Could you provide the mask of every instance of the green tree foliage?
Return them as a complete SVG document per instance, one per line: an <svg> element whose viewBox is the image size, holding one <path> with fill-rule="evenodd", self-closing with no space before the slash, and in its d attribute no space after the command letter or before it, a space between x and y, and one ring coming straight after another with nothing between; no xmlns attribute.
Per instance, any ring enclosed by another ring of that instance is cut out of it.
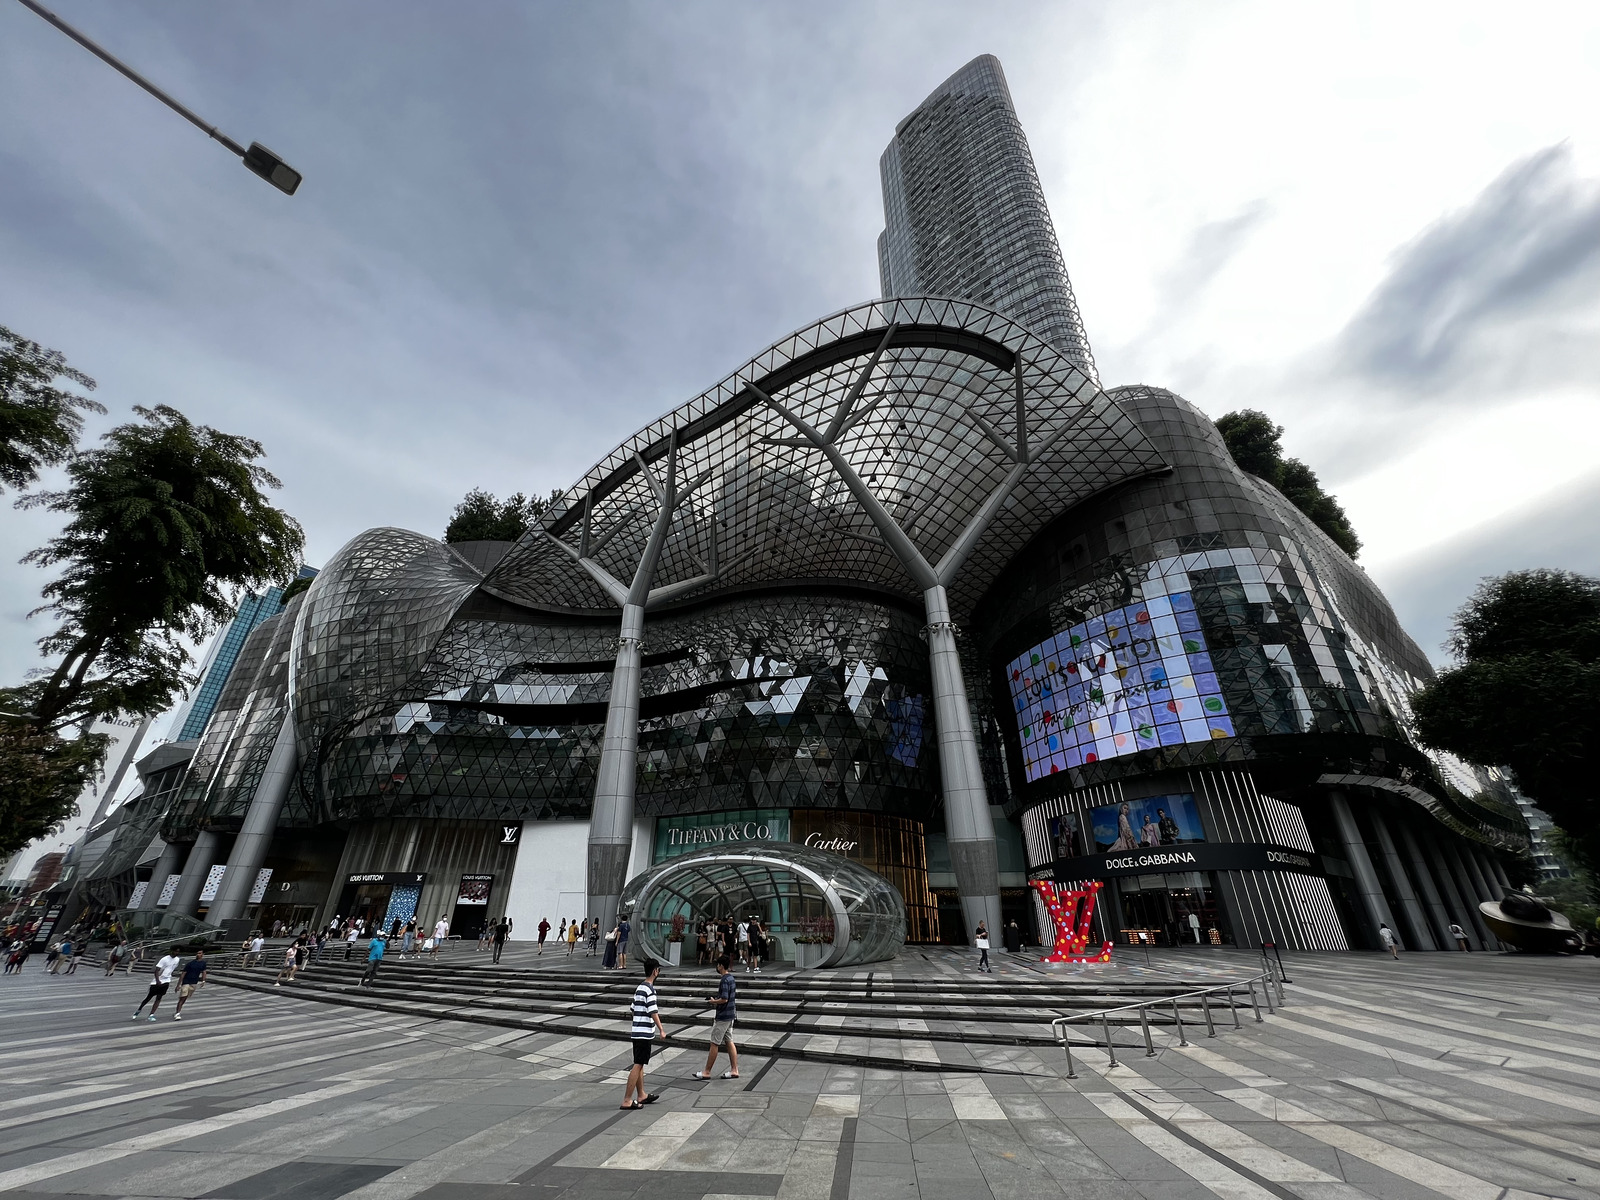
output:
<svg viewBox="0 0 1600 1200"><path fill-rule="evenodd" d="M7 857L37 838L49 835L76 811L76 799L99 772L110 739L105 734L85 734L71 739L52 732L42 733L21 721L0 720L0 859ZM0 692L0 706L15 701L15 693Z"/></svg>
<svg viewBox="0 0 1600 1200"><path fill-rule="evenodd" d="M1281 442L1283 429L1262 412L1248 409L1226 414L1215 422L1235 462L1241 469L1270 483L1324 532L1353 559L1357 557L1361 544L1341 506L1334 497L1323 490L1315 473L1301 460L1283 457Z"/></svg>
<svg viewBox="0 0 1600 1200"><path fill-rule="evenodd" d="M303 577L292 580L283 590L279 601L285 605L297 595L309 588L313 580L309 577Z"/></svg>
<svg viewBox="0 0 1600 1200"><path fill-rule="evenodd" d="M1413 700L1417 735L1426 744L1478 763L1504 765L1512 770L1522 791L1552 818L1587 862L1600 861L1600 636L1600 580L1558 570L1528 570L1486 580L1455 616L1448 646L1459 664L1444 671Z"/></svg>
<svg viewBox="0 0 1600 1200"><path fill-rule="evenodd" d="M65 357L0 326L0 488L24 489L36 480L40 469L64 463L72 453L83 424L83 412L105 413L104 407L89 398L56 386L57 379L65 379L89 391L97 386L91 378L67 364Z"/></svg>
<svg viewBox="0 0 1600 1200"><path fill-rule="evenodd" d="M444 540L448 543L483 540L517 541L536 518L561 496L560 490L552 491L548 498L528 497L518 492L501 502L493 495L481 489L472 489L457 506L445 531Z"/></svg>

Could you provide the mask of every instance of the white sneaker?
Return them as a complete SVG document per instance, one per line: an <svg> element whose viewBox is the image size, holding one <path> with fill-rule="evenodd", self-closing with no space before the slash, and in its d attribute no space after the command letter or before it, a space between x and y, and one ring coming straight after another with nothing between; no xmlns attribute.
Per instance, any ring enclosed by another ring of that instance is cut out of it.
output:
<svg viewBox="0 0 1600 1200"><path fill-rule="evenodd" d="M157 1021L157 1016L153 1013L148 1017L148 1021L153 1022Z"/></svg>
<svg viewBox="0 0 1600 1200"><path fill-rule="evenodd" d="M136 1011L132 1016L132 1019L136 1021L140 1019L141 1013Z"/></svg>
<svg viewBox="0 0 1600 1200"><path fill-rule="evenodd" d="M181 1020L181 1013L175 1013L173 1020Z"/></svg>

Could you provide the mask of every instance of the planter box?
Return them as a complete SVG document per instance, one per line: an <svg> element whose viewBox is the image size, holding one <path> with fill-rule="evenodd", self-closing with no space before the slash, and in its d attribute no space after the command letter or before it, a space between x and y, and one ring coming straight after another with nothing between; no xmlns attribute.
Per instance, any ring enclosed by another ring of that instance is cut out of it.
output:
<svg viewBox="0 0 1600 1200"><path fill-rule="evenodd" d="M668 942L666 947L667 951L667 961L670 966L676 967L681 965L681 959L683 942Z"/></svg>
<svg viewBox="0 0 1600 1200"><path fill-rule="evenodd" d="M827 944L818 944L796 943L794 948L795 956L795 964L797 969L814 969L820 967L832 952L832 946Z"/></svg>

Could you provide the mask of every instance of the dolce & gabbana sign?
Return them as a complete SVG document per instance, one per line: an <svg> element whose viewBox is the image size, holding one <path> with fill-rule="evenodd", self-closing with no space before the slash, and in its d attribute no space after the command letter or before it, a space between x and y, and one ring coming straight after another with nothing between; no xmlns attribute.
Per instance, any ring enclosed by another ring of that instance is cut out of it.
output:
<svg viewBox="0 0 1600 1200"><path fill-rule="evenodd" d="M1049 873L1057 882L1186 871L1261 870L1286 871L1316 875L1325 874L1320 859L1316 854L1278 845L1255 843L1200 843L1196 842L1113 853L1104 853L1056 860L1048 866Z"/></svg>

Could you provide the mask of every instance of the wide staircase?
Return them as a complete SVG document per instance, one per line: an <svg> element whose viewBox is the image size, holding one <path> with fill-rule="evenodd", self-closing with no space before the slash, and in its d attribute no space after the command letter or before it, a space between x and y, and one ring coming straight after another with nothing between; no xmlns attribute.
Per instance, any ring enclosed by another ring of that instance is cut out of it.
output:
<svg viewBox="0 0 1600 1200"><path fill-rule="evenodd" d="M1039 1052L1060 1053L1064 1037L1078 1053L1112 1044L1115 1053L1147 1053L1189 1038L1222 1035L1261 1019L1283 1000L1275 970L1247 956L1146 968L1110 964L1071 975L1013 968L993 976L970 973L970 957L937 951L912 953L872 970L739 972L737 1041L748 1053L901 1070L1020 1071L1037 1068ZM274 984L281 951L259 966L245 967L239 954L227 956L211 972L213 982L424 1019L444 1019L585 1038L624 1040L629 1036L628 1007L639 973L596 969L588 959L493 964L467 952L384 961L374 985L360 985L364 962L327 956L278 989ZM663 1018L674 1044L704 1049L713 1012L707 997L716 991L718 977L707 968L667 968L656 984Z"/></svg>

